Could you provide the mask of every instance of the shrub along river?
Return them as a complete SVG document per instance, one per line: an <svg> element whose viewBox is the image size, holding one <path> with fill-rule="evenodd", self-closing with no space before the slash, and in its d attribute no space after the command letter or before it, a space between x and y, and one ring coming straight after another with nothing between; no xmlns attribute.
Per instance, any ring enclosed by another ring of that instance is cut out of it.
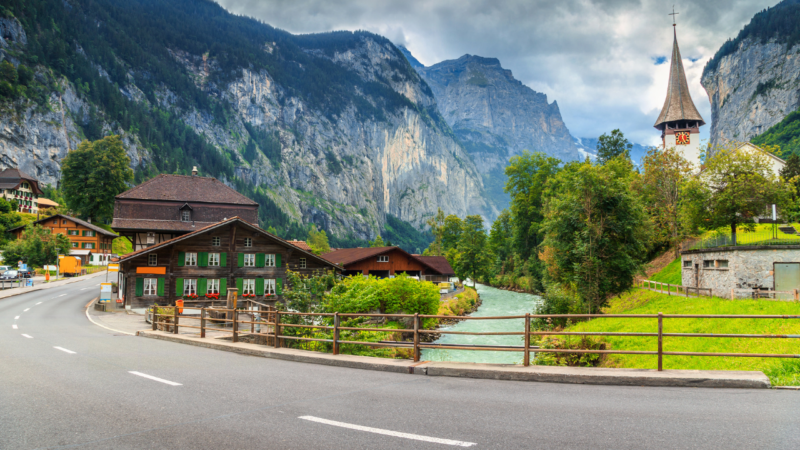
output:
<svg viewBox="0 0 800 450"><path fill-rule="evenodd" d="M507 291L483 285L477 283L477 290L483 303L471 317L509 316L522 315L533 312L540 300L538 296ZM452 361L507 364L521 364L523 359L522 352L456 350L434 349L422 349L421 359L429 361ZM441 331L499 332L524 331L524 319L507 319L503 320L465 320L448 327L443 327ZM434 343L441 344L482 345L523 345L523 336L479 336L446 334Z"/></svg>

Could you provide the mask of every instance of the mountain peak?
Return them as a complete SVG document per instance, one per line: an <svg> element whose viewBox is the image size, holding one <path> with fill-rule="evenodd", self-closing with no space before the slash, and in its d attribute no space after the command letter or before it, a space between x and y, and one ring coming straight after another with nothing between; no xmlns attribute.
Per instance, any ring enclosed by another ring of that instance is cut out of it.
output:
<svg viewBox="0 0 800 450"><path fill-rule="evenodd" d="M397 45L397 48L401 51L408 61L412 67L416 69L419 68L424 68L425 66L418 61L405 46L401 45Z"/></svg>

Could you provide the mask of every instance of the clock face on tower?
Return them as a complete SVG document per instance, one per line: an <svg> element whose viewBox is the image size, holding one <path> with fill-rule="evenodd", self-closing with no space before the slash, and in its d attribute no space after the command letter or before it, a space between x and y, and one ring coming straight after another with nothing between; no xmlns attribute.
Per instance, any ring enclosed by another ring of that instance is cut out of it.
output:
<svg viewBox="0 0 800 450"><path fill-rule="evenodd" d="M680 132L675 132L676 144L677 145L689 145L690 143L690 133L686 131L678 131Z"/></svg>

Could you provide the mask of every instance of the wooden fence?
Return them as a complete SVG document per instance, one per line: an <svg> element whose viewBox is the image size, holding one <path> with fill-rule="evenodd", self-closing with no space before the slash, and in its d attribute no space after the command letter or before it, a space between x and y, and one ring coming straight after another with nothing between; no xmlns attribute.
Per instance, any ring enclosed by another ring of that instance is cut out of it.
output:
<svg viewBox="0 0 800 450"><path fill-rule="evenodd" d="M657 356L658 370L663 371L662 356L750 357L769 358L800 358L797 354L714 353L698 352L663 352L663 340L667 337L789 339L800 339L800 335L684 333L663 333L663 319L776 319L795 320L800 319L800 315L699 315L655 314L565 314L502 316L488 317L423 315L415 314L305 313L272 310L258 312L264 320L239 320L239 314L254 312L220 308L200 308L200 326L180 325L181 318L197 318L179 314L178 308L173 306L160 307L167 310L172 309L172 314L159 314L154 304L152 326L154 331L162 324L166 331L178 334L180 327L199 329L201 338L205 338L207 330L232 333L232 341L237 343L240 333L238 324L251 324L251 329L247 334L267 337L274 347L279 348L284 345L286 340L294 340L331 343L334 355L338 355L341 343L377 347L412 348L414 362L420 362L420 349L443 349L454 350L523 352L523 366L529 366L531 352L565 353L570 354L637 354ZM653 351L613 350L543 349L531 346L531 337L545 335L582 336L612 336L657 337L657 349ZM531 320L539 318L595 319L600 318L657 319L657 330L653 332L584 332L531 330ZM504 332L472 332L422 329L421 324L425 318L468 320L515 320L524 319L524 330ZM481 336L523 336L523 346L437 344L420 342L420 335L429 333ZM413 319L413 329L393 329L350 327L340 326L341 318L364 317L394 320L401 319ZM344 331L413 333L413 341L382 341L378 342L341 340L339 331ZM283 334L285 328L302 328L332 331L332 339L302 337ZM289 316L332 317L332 326L319 323L305 324L282 323L282 318ZM231 313L232 319L208 318L209 311ZM263 325L269 330L265 333L254 332L254 325ZM231 323L230 328L215 326L218 322Z"/></svg>
<svg viewBox="0 0 800 450"><path fill-rule="evenodd" d="M649 280L644 280L640 282L640 287L660 292L669 295L678 295L689 296L692 292L696 296L712 296L712 289L678 285Z"/></svg>

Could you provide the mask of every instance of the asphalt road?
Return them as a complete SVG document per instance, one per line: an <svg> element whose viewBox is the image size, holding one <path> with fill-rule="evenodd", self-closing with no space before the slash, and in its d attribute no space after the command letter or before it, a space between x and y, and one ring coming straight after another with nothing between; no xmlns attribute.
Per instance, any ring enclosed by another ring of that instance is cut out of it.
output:
<svg viewBox="0 0 800 450"><path fill-rule="evenodd" d="M246 356L113 333L88 322L83 307L98 294L100 277L64 286L0 300L0 449L67 448L96 449L365 449L421 448L443 449L461 446L502 449L525 448L770 448L800 449L800 392L794 391L584 386L415 376L313 365Z"/></svg>

